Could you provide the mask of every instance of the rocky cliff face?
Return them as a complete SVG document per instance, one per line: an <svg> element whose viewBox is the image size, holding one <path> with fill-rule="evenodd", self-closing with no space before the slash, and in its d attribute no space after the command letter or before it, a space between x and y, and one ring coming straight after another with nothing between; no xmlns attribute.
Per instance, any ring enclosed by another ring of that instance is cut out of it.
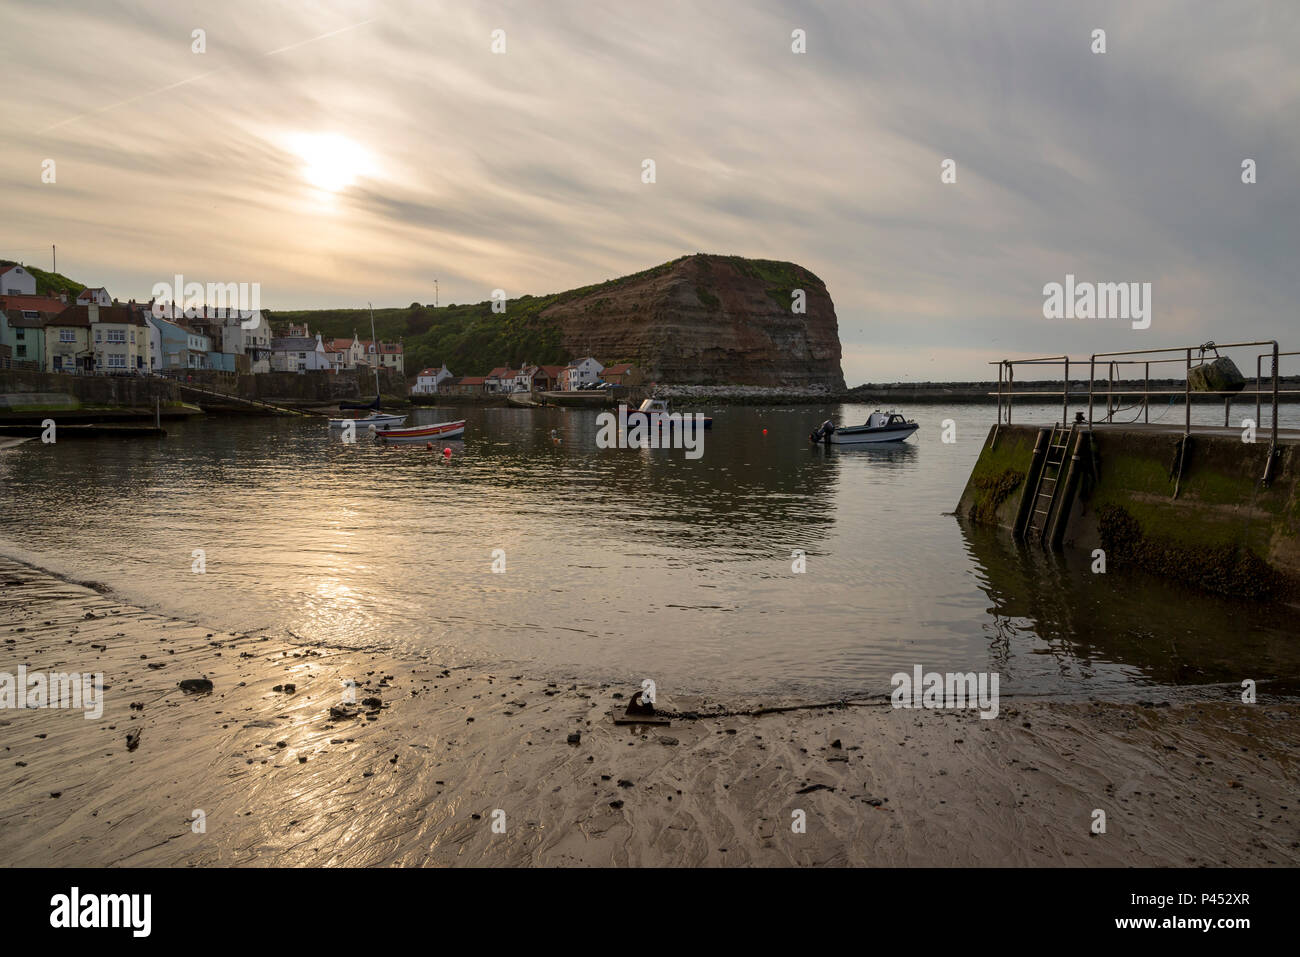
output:
<svg viewBox="0 0 1300 957"><path fill-rule="evenodd" d="M791 263L695 254L635 275L569 293L541 312L541 318L559 328L565 352L573 357L592 355L604 362L630 361L645 370L649 380L667 384L712 384L786 386L820 385L838 391L844 388L836 312L823 282L805 268ZM792 292L802 288L806 297L806 313L792 312Z"/></svg>

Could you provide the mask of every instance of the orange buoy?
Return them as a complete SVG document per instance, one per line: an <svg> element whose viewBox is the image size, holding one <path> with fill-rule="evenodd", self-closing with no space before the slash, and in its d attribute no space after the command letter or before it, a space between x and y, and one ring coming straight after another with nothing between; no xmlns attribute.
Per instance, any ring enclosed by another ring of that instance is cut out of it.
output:
<svg viewBox="0 0 1300 957"><path fill-rule="evenodd" d="M443 454L445 459L450 459L452 455L452 450L448 447L444 447Z"/></svg>

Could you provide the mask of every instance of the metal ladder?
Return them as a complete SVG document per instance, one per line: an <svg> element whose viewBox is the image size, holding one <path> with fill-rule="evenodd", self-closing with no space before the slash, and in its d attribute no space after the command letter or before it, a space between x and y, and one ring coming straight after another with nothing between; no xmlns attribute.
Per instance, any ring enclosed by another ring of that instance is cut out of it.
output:
<svg viewBox="0 0 1300 957"><path fill-rule="evenodd" d="M1052 513L1056 506L1060 490L1064 483L1068 451L1074 438L1075 426L1054 425L1034 490L1025 530L1025 540L1035 540L1041 544L1046 534Z"/></svg>

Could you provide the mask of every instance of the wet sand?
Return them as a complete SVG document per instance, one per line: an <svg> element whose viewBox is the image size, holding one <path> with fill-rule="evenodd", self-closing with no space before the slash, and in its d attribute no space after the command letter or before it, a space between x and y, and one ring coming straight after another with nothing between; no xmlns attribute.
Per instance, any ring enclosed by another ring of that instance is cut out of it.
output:
<svg viewBox="0 0 1300 957"><path fill-rule="evenodd" d="M537 680L508 671L445 668L435 660L337 649L263 635L232 635L151 613L18 562L0 558L0 670L103 672L107 689L102 717L93 721L72 710L0 710L0 862L26 866L377 865L895 865L1236 866L1293 865L1300 861L1300 704L1261 695L1260 704L1243 705L1230 688L1143 695L1143 702L1003 700L999 718L983 721L973 712L894 710L884 701L752 715L744 712L803 702L683 699L659 691L660 711L700 713L663 727L614 725L609 714L637 688L638 675L623 688ZM346 717L330 717L355 678L358 704ZM177 683L204 676L214 683L212 693L185 694ZM1106 834L1091 834L1094 808L1106 811ZM792 831L795 810L806 815L806 832ZM204 812L204 832L192 827L195 809Z"/></svg>

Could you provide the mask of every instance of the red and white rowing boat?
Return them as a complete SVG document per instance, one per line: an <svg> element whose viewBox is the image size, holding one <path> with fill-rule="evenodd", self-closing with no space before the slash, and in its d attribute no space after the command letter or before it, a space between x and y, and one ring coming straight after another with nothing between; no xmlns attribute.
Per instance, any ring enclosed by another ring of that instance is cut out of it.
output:
<svg viewBox="0 0 1300 957"><path fill-rule="evenodd" d="M376 427L372 428L377 441L430 441L434 439L454 439L463 437L465 429L465 420L402 428L388 428Z"/></svg>

